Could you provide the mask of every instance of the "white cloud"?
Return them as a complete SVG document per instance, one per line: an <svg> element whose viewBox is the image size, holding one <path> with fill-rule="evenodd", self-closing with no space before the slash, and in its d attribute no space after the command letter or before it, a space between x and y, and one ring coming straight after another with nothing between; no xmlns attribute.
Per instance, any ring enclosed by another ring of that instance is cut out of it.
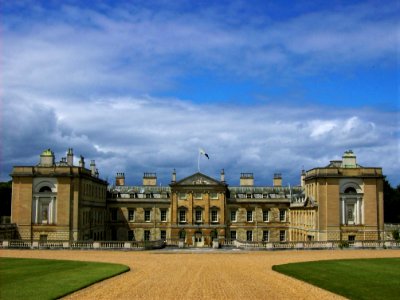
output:
<svg viewBox="0 0 400 300"><path fill-rule="evenodd" d="M4 132L6 145L3 158L5 162L11 161L18 164L37 163L26 158L39 154L45 148L54 148L59 161L67 148L74 147L76 155L83 154L90 159L96 159L102 175L111 179L117 171L125 171L129 177L128 181L138 183L142 173L148 171L157 172L164 183L168 182L171 169L177 168L179 176L186 176L196 171L198 148L203 146L212 158L208 161L202 161L201 168L207 174L217 177L223 167L233 184L241 172L254 172L259 184L269 184L274 172L281 171L287 181L293 184L298 183L298 175L302 167L309 168L325 165L342 154L344 150L353 149L358 156L361 165L383 166L385 173L396 178L394 169L399 167L399 160L391 156L380 156L395 150L399 143L387 132L397 133L396 122L379 112L367 111L358 112L352 111L333 118L322 108L314 109L314 113L310 115L310 109L291 107L291 112L282 120L282 107L261 105L254 107L231 106L227 109L218 104L202 105L185 102L175 99L139 98L118 98L87 101L83 102L72 99L53 99L47 102L44 111L42 99L32 97L19 99L18 105L6 103L5 127L13 130ZM11 169L2 171L3 178ZM27 150L26 145L35 145ZM24 151L15 151L23 147Z"/></svg>

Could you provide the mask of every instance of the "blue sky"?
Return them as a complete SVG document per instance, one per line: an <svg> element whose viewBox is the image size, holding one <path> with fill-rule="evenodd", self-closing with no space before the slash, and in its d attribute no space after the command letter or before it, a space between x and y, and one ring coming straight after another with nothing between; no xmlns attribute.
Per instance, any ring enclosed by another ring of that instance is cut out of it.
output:
<svg viewBox="0 0 400 300"><path fill-rule="evenodd" d="M274 172L281 172L287 184L298 184L300 170L326 165L331 160L340 158L345 150L354 149L361 165L382 167L393 185L400 184L399 105L399 30L400 5L397 1L342 1L92 1L7 1L1 5L1 128L1 180L7 180L13 165L36 165L41 150L53 148L59 161L69 147L74 148L75 154L96 160L101 175L111 181L116 172L126 172L128 184L138 184L143 172L157 172L161 182L167 185L173 167L181 178L197 171L198 147L205 148L212 159L203 162L202 171L216 178L223 167L231 184L237 184L240 172L254 172L257 184L270 185Z"/></svg>

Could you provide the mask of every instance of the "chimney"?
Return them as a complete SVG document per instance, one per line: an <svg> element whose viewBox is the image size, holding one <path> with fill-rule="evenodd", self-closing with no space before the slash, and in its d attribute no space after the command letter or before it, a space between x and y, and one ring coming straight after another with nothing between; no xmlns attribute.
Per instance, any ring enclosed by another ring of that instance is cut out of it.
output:
<svg viewBox="0 0 400 300"><path fill-rule="evenodd" d="M91 160L90 167L92 177L93 176L95 176L96 172L96 167L95 160Z"/></svg>
<svg viewBox="0 0 400 300"><path fill-rule="evenodd" d="M254 178L253 173L241 173L240 180L240 186L254 186Z"/></svg>
<svg viewBox="0 0 400 300"><path fill-rule="evenodd" d="M82 155L80 156L79 167L84 168L85 168L85 163L84 158Z"/></svg>
<svg viewBox="0 0 400 300"><path fill-rule="evenodd" d="M172 174L172 178L171 182L174 183L176 182L176 170L174 169Z"/></svg>
<svg viewBox="0 0 400 300"><path fill-rule="evenodd" d="M342 167L345 168L356 168L357 166L356 161L356 157L352 150L348 150L347 152L346 150L342 157Z"/></svg>
<svg viewBox="0 0 400 300"><path fill-rule="evenodd" d="M300 183L302 188L306 187L305 186L305 179L306 173L304 169L303 169L301 173L301 179Z"/></svg>
<svg viewBox="0 0 400 300"><path fill-rule="evenodd" d="M123 173L117 173L116 176L116 186L124 186L125 184L125 174Z"/></svg>
<svg viewBox="0 0 400 300"><path fill-rule="evenodd" d="M69 148L67 154L67 163L69 166L73 166L73 149L71 148Z"/></svg>
<svg viewBox="0 0 400 300"><path fill-rule="evenodd" d="M41 166L48 167L53 166L55 163L55 157L53 152L49 149L43 151L40 156L40 161L39 165Z"/></svg>
<svg viewBox="0 0 400 300"><path fill-rule="evenodd" d="M151 173L145 172L143 176L143 186L156 186L157 184L157 178L156 173Z"/></svg>
<svg viewBox="0 0 400 300"><path fill-rule="evenodd" d="M225 176L224 169L222 169L220 175L220 180L221 182L225 182Z"/></svg>
<svg viewBox="0 0 400 300"><path fill-rule="evenodd" d="M273 182L273 186L276 187L281 187L282 185L282 178L281 173L275 173L274 175Z"/></svg>

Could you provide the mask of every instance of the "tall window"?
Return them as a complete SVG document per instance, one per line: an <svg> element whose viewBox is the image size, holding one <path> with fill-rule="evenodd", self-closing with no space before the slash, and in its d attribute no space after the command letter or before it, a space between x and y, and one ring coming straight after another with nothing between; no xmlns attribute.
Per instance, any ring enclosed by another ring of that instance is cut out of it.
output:
<svg viewBox="0 0 400 300"><path fill-rule="evenodd" d="M230 236L231 240L236 240L237 238L237 236L236 231L232 230L230 232Z"/></svg>
<svg viewBox="0 0 400 300"><path fill-rule="evenodd" d="M182 223L186 222L186 211L184 210L180 210L179 213L179 222Z"/></svg>
<svg viewBox="0 0 400 300"><path fill-rule="evenodd" d="M134 232L133 230L129 230L128 233L128 241L135 241L135 237Z"/></svg>
<svg viewBox="0 0 400 300"><path fill-rule="evenodd" d="M286 231L284 230L280 230L280 236L279 234L280 240L281 242L286 241Z"/></svg>
<svg viewBox="0 0 400 300"><path fill-rule="evenodd" d="M215 223L218 222L218 211L214 209L214 210L211 211L211 222Z"/></svg>
<svg viewBox="0 0 400 300"><path fill-rule="evenodd" d="M268 242L269 240L269 231L268 230L264 230L263 233L263 240L264 242Z"/></svg>
<svg viewBox="0 0 400 300"><path fill-rule="evenodd" d="M195 221L198 222L202 222L202 210L198 209L195 211Z"/></svg>
<svg viewBox="0 0 400 300"><path fill-rule="evenodd" d="M150 230L145 230L144 233L144 239L145 241L149 241L150 239Z"/></svg>
<svg viewBox="0 0 400 300"><path fill-rule="evenodd" d="M151 220L151 211L148 209L147 208L144 212L144 218L145 222L150 222Z"/></svg>
<svg viewBox="0 0 400 300"><path fill-rule="evenodd" d="M118 209L114 208L112 209L111 210L111 220L113 221L117 221L117 210Z"/></svg>
<svg viewBox="0 0 400 300"><path fill-rule="evenodd" d="M281 223L282 222L286 222L286 210L282 209L281 211L280 209L280 215L279 213L280 218Z"/></svg>
<svg viewBox="0 0 400 300"><path fill-rule="evenodd" d="M247 210L247 222L253 222L253 211L251 210Z"/></svg>
<svg viewBox="0 0 400 300"><path fill-rule="evenodd" d="M269 220L269 210L263 210L263 222L268 222Z"/></svg>
<svg viewBox="0 0 400 300"><path fill-rule="evenodd" d="M128 220L130 221L134 221L135 217L134 211L135 212L133 209L129 209L128 212Z"/></svg>
<svg viewBox="0 0 400 300"><path fill-rule="evenodd" d="M237 220L237 210L231 210L230 212L230 216L231 222L236 222Z"/></svg>
<svg viewBox="0 0 400 300"><path fill-rule="evenodd" d="M251 230L247 230L249 231L246 231L246 235L247 241L253 241L253 232Z"/></svg>
<svg viewBox="0 0 400 300"><path fill-rule="evenodd" d="M160 212L160 216L161 222L166 222L167 220L167 210L165 209L161 209Z"/></svg>
<svg viewBox="0 0 400 300"><path fill-rule="evenodd" d="M166 230L161 230L160 233L160 237L162 241L165 241L166 239Z"/></svg>

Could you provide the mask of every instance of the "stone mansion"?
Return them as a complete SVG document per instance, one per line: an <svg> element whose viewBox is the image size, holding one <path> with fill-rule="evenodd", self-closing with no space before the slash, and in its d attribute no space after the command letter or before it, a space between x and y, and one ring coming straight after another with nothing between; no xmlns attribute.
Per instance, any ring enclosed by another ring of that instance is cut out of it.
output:
<svg viewBox="0 0 400 300"><path fill-rule="evenodd" d="M142 185L136 186L125 185L125 173L116 173L115 185L111 186L100 178L94 160L87 169L83 156L75 166L72 148L68 149L66 157L57 162L50 148L41 154L39 164L35 166L14 166L12 173L12 222L17 225L19 237L26 240L105 241L147 241L162 240L169 241L180 240L191 246L200 247L209 245L214 238L223 242L235 240L253 242L319 241L340 240L351 241L381 239L383 232L383 180L382 169L378 167L363 167L357 164L355 153L347 150L340 161L332 161L324 167L317 167L301 173L301 185L293 187L282 186L282 174L274 174L272 186L254 186L254 173L240 173L240 186L228 186L223 169L219 178L212 178L199 172L179 179L174 169L169 186L158 186L156 173L144 173Z"/></svg>

